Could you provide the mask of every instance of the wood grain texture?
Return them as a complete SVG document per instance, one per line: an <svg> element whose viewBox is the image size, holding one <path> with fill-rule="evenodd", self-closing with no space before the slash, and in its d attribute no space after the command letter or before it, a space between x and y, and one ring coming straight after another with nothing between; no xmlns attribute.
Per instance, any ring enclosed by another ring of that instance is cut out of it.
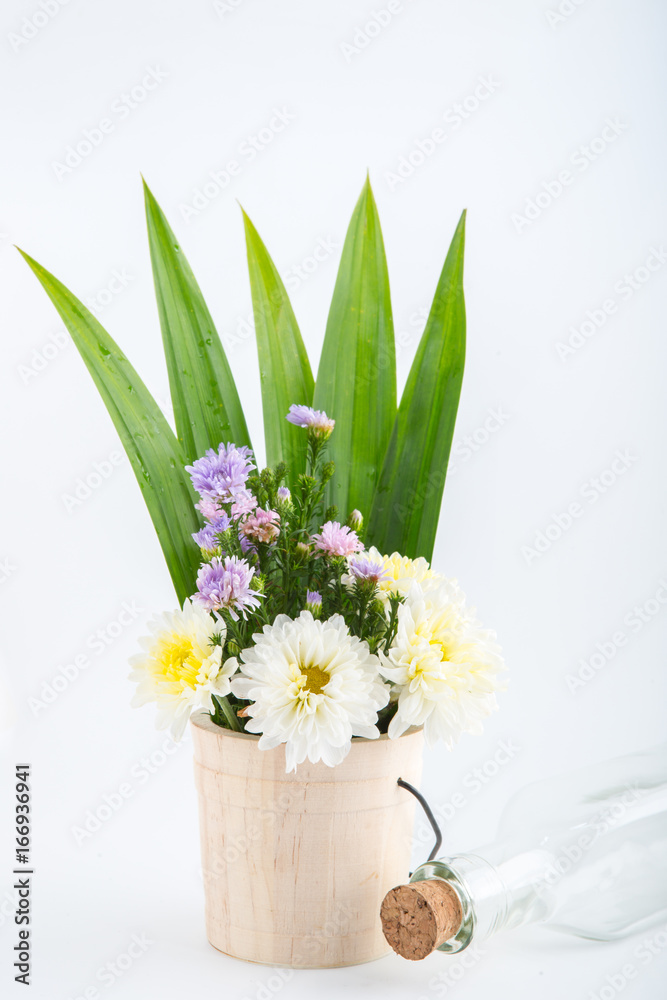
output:
<svg viewBox="0 0 667 1000"><path fill-rule="evenodd" d="M374 741L355 739L346 760L335 768L308 762L299 766L296 774L286 774L284 748L260 752L257 737L218 728L203 711L192 716L195 777L199 800L202 861L206 898L206 923L209 942L222 952L249 961L295 968L322 968L352 965L380 958L390 951L379 920L380 905L387 891L406 879L409 869L413 831L415 799L395 783L399 777L418 785L421 778L423 734L413 729L396 741L384 736Z"/></svg>

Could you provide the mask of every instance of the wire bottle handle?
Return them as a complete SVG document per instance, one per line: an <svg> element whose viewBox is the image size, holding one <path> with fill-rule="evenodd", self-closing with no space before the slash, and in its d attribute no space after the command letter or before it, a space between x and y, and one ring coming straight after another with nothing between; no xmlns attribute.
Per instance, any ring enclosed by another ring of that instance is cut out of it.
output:
<svg viewBox="0 0 667 1000"><path fill-rule="evenodd" d="M437 855L442 844L442 834L440 828L430 807L424 796L412 785L399 777L396 783L401 787L409 791L418 801L422 807L435 835L436 839L435 843L426 861L431 862Z"/></svg>

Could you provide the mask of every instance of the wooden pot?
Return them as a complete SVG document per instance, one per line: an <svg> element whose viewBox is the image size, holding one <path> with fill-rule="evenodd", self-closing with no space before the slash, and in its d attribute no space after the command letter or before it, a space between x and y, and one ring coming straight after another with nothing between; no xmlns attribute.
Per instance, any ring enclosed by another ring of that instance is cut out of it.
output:
<svg viewBox="0 0 667 1000"><path fill-rule="evenodd" d="M304 762L295 773L286 774L284 747L260 752L257 736L218 728L204 711L192 715L196 786L198 791L207 934L211 944L224 953L248 961L295 968L322 968L352 965L380 958L391 950L384 937L379 916L381 902L388 890L406 880L409 871L415 799L395 782L400 777L418 786L421 776L423 731L411 730L395 741L383 736L376 740L354 739L348 756L335 768Z"/></svg>

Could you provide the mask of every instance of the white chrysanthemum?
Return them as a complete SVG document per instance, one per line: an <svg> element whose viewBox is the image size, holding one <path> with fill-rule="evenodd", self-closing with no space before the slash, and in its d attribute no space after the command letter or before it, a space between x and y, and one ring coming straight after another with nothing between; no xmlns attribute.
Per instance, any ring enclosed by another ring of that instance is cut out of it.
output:
<svg viewBox="0 0 667 1000"><path fill-rule="evenodd" d="M157 616L147 623L152 635L140 638L139 643L144 651L129 658L132 669L130 677L138 686L131 703L135 708L154 700L158 706L157 728L170 727L174 740L182 738L190 714L196 708L213 711L212 694L226 696L230 691L230 670L221 667L222 644L213 644L212 638L220 634L220 642L224 643L226 627L223 622L215 620L208 612L186 600L181 610Z"/></svg>
<svg viewBox="0 0 667 1000"><path fill-rule="evenodd" d="M372 547L363 555L383 566L384 574L378 583L378 597L388 607L390 593L397 593L405 598L414 583L419 583L424 591L428 591L440 585L445 578L432 570L427 560L422 557L411 559L396 552L389 555L382 555L376 547ZM353 583L353 576L345 576L342 581Z"/></svg>
<svg viewBox="0 0 667 1000"><path fill-rule="evenodd" d="M431 746L441 739L451 748L462 732L481 733L481 720L490 714L497 706L494 692L503 688L499 676L505 669L494 632L484 629L465 608L464 597L455 581L444 580L437 589L424 590L419 584L413 584L403 604L399 606L397 635L387 655L381 654L381 674L399 688L398 709L389 726L389 737L398 737L410 727L423 725L427 743Z"/></svg>
<svg viewBox="0 0 667 1000"><path fill-rule="evenodd" d="M340 763L348 753L353 735L372 739L378 737L377 712L388 703L389 690L378 674L379 659L370 652L367 643L351 635L342 617L336 614L326 621L315 620L309 611L302 611L296 620L280 614L273 624L264 626L263 633L254 635L255 645L242 651L241 676L235 677L231 685L234 696L254 702L248 710L247 732L263 734L259 742L259 749L272 749L285 742L287 772L293 770L307 758L312 762L322 761L330 767Z"/></svg>

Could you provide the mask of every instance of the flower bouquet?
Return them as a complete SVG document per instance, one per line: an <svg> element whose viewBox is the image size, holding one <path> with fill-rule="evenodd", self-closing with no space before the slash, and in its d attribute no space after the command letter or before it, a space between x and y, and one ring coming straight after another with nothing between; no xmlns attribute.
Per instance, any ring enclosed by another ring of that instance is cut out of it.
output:
<svg viewBox="0 0 667 1000"><path fill-rule="evenodd" d="M494 634L480 627L455 581L432 571L430 563L463 371L465 328L462 282L464 217L459 223L400 405L396 404L395 355L387 268L375 202L367 181L346 236L316 384L283 283L252 223L244 216L262 386L267 468L258 469L229 365L194 276L152 194L145 189L151 256L176 425L175 433L118 346L76 297L32 259L24 255L58 309L96 383L132 462L171 572L180 607L154 619L132 663L136 705L156 701L159 721L179 739L192 718L209 941L230 955L273 964L318 967L363 962L387 952L378 917L380 900L408 871L414 803L397 784L398 777L419 783L422 737L452 746L462 732L479 732L502 684L503 665Z"/></svg>

